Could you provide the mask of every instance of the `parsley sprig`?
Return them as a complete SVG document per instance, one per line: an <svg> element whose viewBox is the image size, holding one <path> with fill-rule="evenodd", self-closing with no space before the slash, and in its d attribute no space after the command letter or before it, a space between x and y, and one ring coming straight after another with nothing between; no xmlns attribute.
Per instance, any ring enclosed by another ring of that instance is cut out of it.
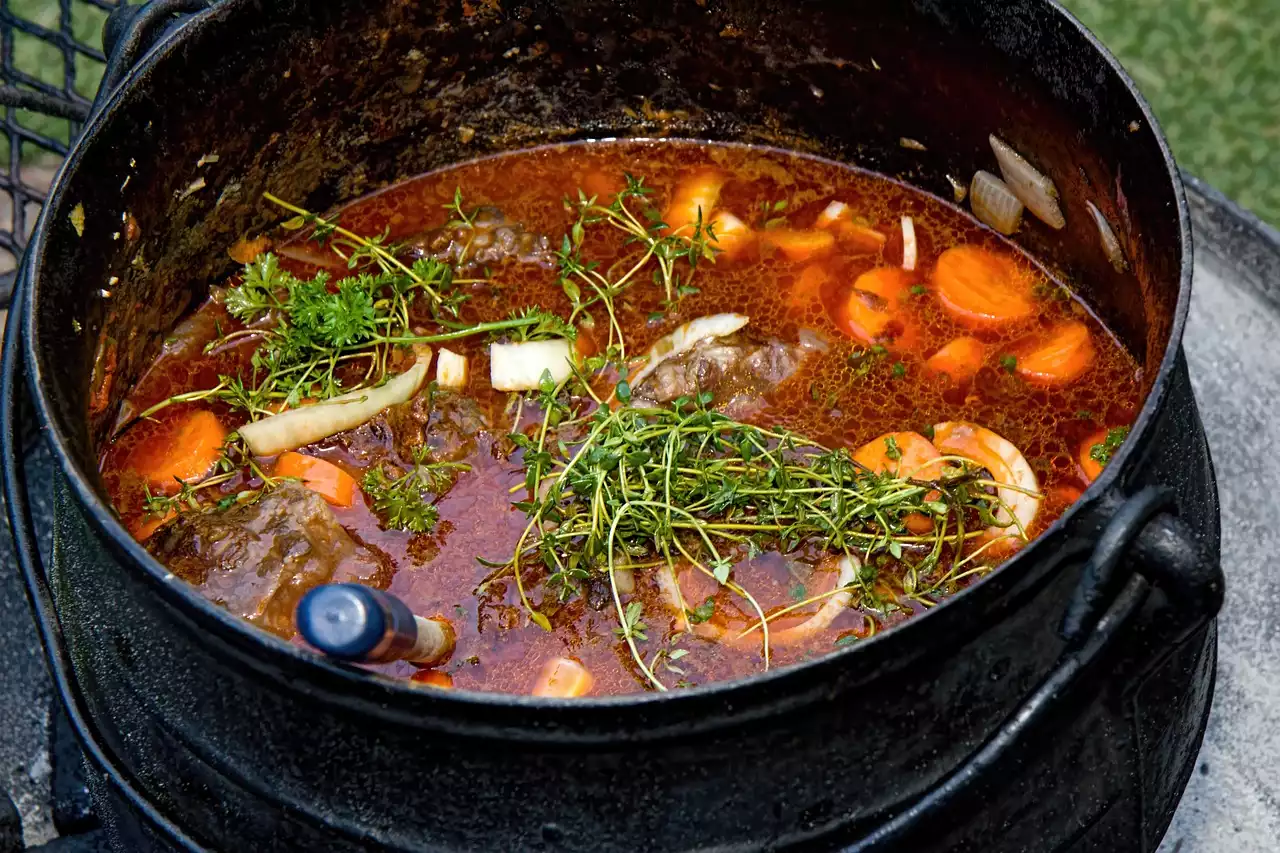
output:
<svg viewBox="0 0 1280 853"><path fill-rule="evenodd" d="M456 462L431 462L428 448L423 447L414 449L413 468L398 474L388 474L386 462L378 463L366 471L362 484L363 490L372 502L373 509L383 520L387 528L422 533L432 532L439 519L439 513L431 496L441 494L449 489L458 473L470 470L469 464Z"/></svg>

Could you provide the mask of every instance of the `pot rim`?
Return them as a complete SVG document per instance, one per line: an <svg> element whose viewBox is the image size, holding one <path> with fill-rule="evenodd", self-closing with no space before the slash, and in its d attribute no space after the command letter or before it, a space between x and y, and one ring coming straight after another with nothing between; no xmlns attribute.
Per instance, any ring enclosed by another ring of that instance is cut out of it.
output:
<svg viewBox="0 0 1280 853"><path fill-rule="evenodd" d="M95 532L137 569L194 630L225 629L237 640L233 645L253 647L248 661L263 672L277 675L284 667L299 667L310 676L322 676L337 701L357 699L361 692L374 701L425 702L425 707L465 715L467 711L567 712L603 718L620 710L642 710L656 705L718 704L736 719L752 713L751 694L776 707L785 695L802 704L824 693L800 688L804 674L823 682L860 655L892 653L895 648L922 650L932 644L921 636L941 614L996 598L1027 576L1051 537L1063 534L1074 519L1094 507L1105 494L1120 490L1124 475L1160 413L1180 347L1190 303L1193 259L1190 213L1180 175L1163 132L1149 105L1118 61L1058 0L1039 0L1099 54L1125 88L1151 129L1173 189L1179 226L1180 277L1169 336L1153 382L1131 430L1136 441L1126 441L1098 479L1053 524L995 572L891 630L816 658L733 679L665 693L650 691L610 696L557 699L472 690L427 691L405 682L337 663L254 627L204 598L194 587L175 578L128 533L92 483L93 473L82 470L69 451L69 437L54 417L38 354L38 292L48 246L48 223L57 220L68 202L66 189L100 130L128 107L155 68L180 49L182 41L199 36L256 3L252 0L225 0L185 22L150 49L107 98L102 109L90 120L59 170L28 247L29 260L20 269L27 272L27 286L23 288L22 354L37 416L58 464Z"/></svg>

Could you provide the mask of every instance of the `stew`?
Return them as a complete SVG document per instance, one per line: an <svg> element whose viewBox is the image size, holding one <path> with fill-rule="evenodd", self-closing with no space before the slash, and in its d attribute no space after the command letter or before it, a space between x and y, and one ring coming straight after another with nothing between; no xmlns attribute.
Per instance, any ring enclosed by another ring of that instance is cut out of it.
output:
<svg viewBox="0 0 1280 853"><path fill-rule="evenodd" d="M741 676L827 653L893 627L988 574L1065 510L1108 462L1140 407L1141 368L1065 283L958 207L877 175L812 157L749 146L655 141L582 143L509 153L414 178L322 217L269 194L262 204L280 215L281 226L228 247L241 268L175 327L156 361L129 392L100 463L110 496L128 530L171 570L229 611L295 643L294 608L308 588L348 580L388 589L420 616L448 622L457 643L449 660L426 669L399 662L380 669L432 689L458 688L565 696L673 689Z"/></svg>

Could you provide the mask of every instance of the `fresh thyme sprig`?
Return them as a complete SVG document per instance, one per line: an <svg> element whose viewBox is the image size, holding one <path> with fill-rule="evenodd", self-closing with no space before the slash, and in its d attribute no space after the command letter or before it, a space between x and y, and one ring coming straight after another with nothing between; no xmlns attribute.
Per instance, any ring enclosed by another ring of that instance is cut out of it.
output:
<svg viewBox="0 0 1280 853"><path fill-rule="evenodd" d="M625 174L626 185L608 205L601 204L597 196L588 196L580 189L576 200L564 199L565 208L578 215L556 254L560 269L560 284L573 307L569 320L570 325L593 306L602 305L609 319L608 347L618 346L625 357L625 345L614 302L616 297L643 277L643 270L655 259L658 265L652 274L652 281L663 288L666 305L673 305L679 297L695 292L691 284L700 261L714 261L716 238L712 226L700 217L692 226L671 230L648 200L654 190L644 185L644 178ZM640 253L603 271L599 263L582 258L582 249L587 229L601 223L625 233L626 243L639 245ZM682 260L688 264L689 272L683 280L677 266Z"/></svg>
<svg viewBox="0 0 1280 853"><path fill-rule="evenodd" d="M965 545L995 525L1003 503L973 466L957 462L935 483L869 472L842 449L831 450L795 434L740 423L708 409L710 394L657 409L599 407L587 420L587 437L571 443L548 439L548 420L536 437L512 437L523 451L526 499L515 504L529 516L528 526L503 569L512 573L531 620L549 630L549 621L529 600L522 575L529 566L540 564L549 577L565 582L594 572L606 574L613 590L620 631L641 670L657 689L666 689L639 652L638 618L620 596L614 578L620 554L632 559L653 558L671 567L683 561L744 599L757 612L768 667L768 621L755 599L731 578L734 555L767 547L786 553L803 544L817 544L832 551L858 554L865 566L855 585L863 600L874 600L878 564L890 559L904 568L902 591L911 598L925 598L952 584L974 559L961 555ZM928 518L933 528L921 534L908 528L908 516ZM619 387L618 398L626 403L627 392Z"/></svg>

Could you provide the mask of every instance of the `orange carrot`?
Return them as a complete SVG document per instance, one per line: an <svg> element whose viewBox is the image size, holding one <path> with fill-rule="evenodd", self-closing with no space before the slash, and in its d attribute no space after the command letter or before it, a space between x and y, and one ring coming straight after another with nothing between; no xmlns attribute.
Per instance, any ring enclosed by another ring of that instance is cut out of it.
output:
<svg viewBox="0 0 1280 853"><path fill-rule="evenodd" d="M147 541L163 524L175 517L177 513L172 509L163 514L146 513L139 520L129 525L131 534L140 543Z"/></svg>
<svg viewBox="0 0 1280 853"><path fill-rule="evenodd" d="M352 505L357 488L355 480L339 467L321 459L291 451L283 454L277 460L273 474L275 477L300 479L305 486L321 495L331 505L348 508Z"/></svg>
<svg viewBox="0 0 1280 853"><path fill-rule="evenodd" d="M1104 464L1093 457L1092 452L1094 446L1099 445L1105 446L1109 430L1102 429L1087 437L1079 446L1078 459L1081 474L1087 483L1092 483L1100 476L1104 468Z"/></svg>
<svg viewBox="0 0 1280 853"><path fill-rule="evenodd" d="M916 432L905 431L888 433L872 440L858 449L854 456L854 460L874 472L925 480L933 480L941 475L942 463L933 463L942 455L928 439Z"/></svg>
<svg viewBox="0 0 1280 853"><path fill-rule="evenodd" d="M947 375L957 384L965 383L972 379L981 367L985 354L985 346L976 338L964 336L955 339L943 346L926 361L926 367L934 372Z"/></svg>
<svg viewBox="0 0 1280 853"><path fill-rule="evenodd" d="M751 248L755 241L755 235L749 226L731 213L721 210L714 213L710 221L716 239L713 245L719 251L716 257L731 260L743 255Z"/></svg>
<svg viewBox="0 0 1280 853"><path fill-rule="evenodd" d="M584 359L589 358L594 355L599 351L599 347L592 330L584 326L578 326L577 335L575 341L575 352L579 359Z"/></svg>
<svg viewBox="0 0 1280 853"><path fill-rule="evenodd" d="M550 660L544 667L532 692L533 696L560 698L568 698L584 696L592 689L593 678L588 670L580 663L571 659L558 657Z"/></svg>
<svg viewBox="0 0 1280 853"><path fill-rule="evenodd" d="M1092 364L1096 354L1088 327L1082 322L1072 320L1055 326L1046 337L1015 352L1017 373L1030 382L1046 385L1066 385L1078 379Z"/></svg>
<svg viewBox="0 0 1280 853"><path fill-rule="evenodd" d="M865 343L876 343L901 334L903 324L899 321L894 325L901 311L901 303L909 291L912 276L902 269L890 267L881 267L863 274L857 278L842 305L840 324L849 334Z"/></svg>
<svg viewBox="0 0 1280 853"><path fill-rule="evenodd" d="M833 202L819 214L814 224L816 228L828 230L834 233L840 244L847 249L859 252L878 252L884 247L888 239L886 235L875 229L855 221L852 210L842 202Z"/></svg>
<svg viewBox="0 0 1280 853"><path fill-rule="evenodd" d="M703 168L686 177L677 185L663 218L669 229L685 236L692 236L694 226L700 219L704 224L709 222L725 181L724 173L712 168Z"/></svg>
<svg viewBox="0 0 1280 853"><path fill-rule="evenodd" d="M414 673L410 678L411 683L442 689L453 689L453 680L450 674L439 670L431 669L421 669Z"/></svg>
<svg viewBox="0 0 1280 853"><path fill-rule="evenodd" d="M795 307L804 307L812 301L820 298L822 286L829 280L829 275L826 269L817 263L805 267L799 276L788 298L789 304Z"/></svg>
<svg viewBox="0 0 1280 853"><path fill-rule="evenodd" d="M581 188L588 198L595 196L596 203L602 206L608 206L625 185L620 175L612 175L600 170L592 170L585 175L582 181ZM572 197L576 199L576 193L571 193Z"/></svg>
<svg viewBox="0 0 1280 853"><path fill-rule="evenodd" d="M180 488L179 481L188 482L199 480L209 473L220 457L227 432L213 413L199 409L186 416L167 431L140 445L131 456L129 466L144 478L152 491L161 494L172 494Z"/></svg>
<svg viewBox="0 0 1280 853"><path fill-rule="evenodd" d="M793 261L809 261L829 254L835 248L835 238L830 232L821 230L769 229L760 234L761 243L778 251L787 259Z"/></svg>
<svg viewBox="0 0 1280 853"><path fill-rule="evenodd" d="M1011 257L971 246L950 248L938 259L933 277L939 299L945 308L961 322L972 327L989 328L1007 325L1030 317L1034 311L1031 289L1032 279Z"/></svg>
<svg viewBox="0 0 1280 853"><path fill-rule="evenodd" d="M250 239L246 235L242 237L228 249L228 254L236 263L247 264L253 262L258 256L270 250L273 242L265 235Z"/></svg>

